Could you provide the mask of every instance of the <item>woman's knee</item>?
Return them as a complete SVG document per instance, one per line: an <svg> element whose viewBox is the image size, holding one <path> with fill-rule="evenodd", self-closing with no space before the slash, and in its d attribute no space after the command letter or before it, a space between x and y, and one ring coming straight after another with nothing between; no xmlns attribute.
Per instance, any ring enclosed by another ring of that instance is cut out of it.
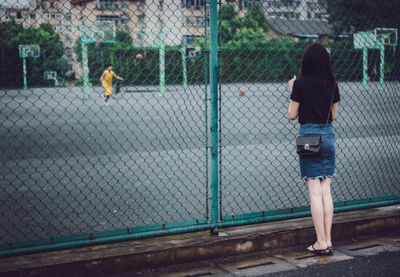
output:
<svg viewBox="0 0 400 277"><path fill-rule="evenodd" d="M318 179L315 179L311 180L307 180L306 182L309 190L310 196L311 197L322 197L322 193L323 193L321 185L319 180Z"/></svg>

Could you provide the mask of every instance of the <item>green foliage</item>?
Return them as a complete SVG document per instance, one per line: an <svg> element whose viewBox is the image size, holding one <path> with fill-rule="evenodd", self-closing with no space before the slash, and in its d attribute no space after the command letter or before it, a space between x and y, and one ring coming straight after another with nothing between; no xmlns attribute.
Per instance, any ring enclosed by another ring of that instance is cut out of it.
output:
<svg viewBox="0 0 400 277"><path fill-rule="evenodd" d="M25 28L20 24L13 21L0 23L0 46L4 60L4 64L1 69L3 77L1 86L14 87L22 86L23 75L22 70L22 60L18 55L18 47L22 44L36 44L40 46L41 57L36 59L32 58L26 59L27 65L27 76L28 86L46 85L50 85L52 81L43 80L44 71L56 71L59 77L63 77L66 70L66 61L62 58L63 54L63 45L58 34L54 31L52 26L47 23L42 23L38 28L32 27Z"/></svg>
<svg viewBox="0 0 400 277"><path fill-rule="evenodd" d="M221 8L220 15L220 19L224 21L224 20L227 21L231 20L235 17L237 16L237 12L235 10L235 4L226 4L228 5L223 5Z"/></svg>
<svg viewBox="0 0 400 277"><path fill-rule="evenodd" d="M123 44L124 46L128 46L133 44L133 40L129 31L126 30L121 28L118 28L116 31L116 39L117 43Z"/></svg>
<svg viewBox="0 0 400 277"><path fill-rule="evenodd" d="M258 5L254 5L249 8L244 18L239 18L234 4L229 4L227 5L223 5L221 9L220 20L221 31L220 32L221 36L222 48L237 49L250 46L253 49L264 46L267 40L267 33L269 29L269 26L262 7Z"/></svg>
<svg viewBox="0 0 400 277"><path fill-rule="evenodd" d="M254 5L250 6L247 12L243 21L243 26L247 28L251 28L256 29L260 28L266 33L267 33L269 29L269 25L265 16L262 6L258 5Z"/></svg>

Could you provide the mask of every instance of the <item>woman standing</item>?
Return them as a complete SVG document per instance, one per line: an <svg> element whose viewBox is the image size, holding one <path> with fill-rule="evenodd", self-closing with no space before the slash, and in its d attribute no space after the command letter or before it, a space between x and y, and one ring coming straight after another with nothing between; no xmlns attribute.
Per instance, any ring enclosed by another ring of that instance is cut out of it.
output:
<svg viewBox="0 0 400 277"><path fill-rule="evenodd" d="M300 135L318 134L322 135L322 147L321 152L318 156L310 157L299 156L301 178L306 182L309 192L312 218L316 234L317 241L306 249L318 255L327 255L331 254L332 245L331 238L331 231L333 216L333 204L331 192L331 180L334 175L335 161L334 131L332 127L331 122L336 119L340 97L338 87L331 67L329 55L325 47L317 42L307 47L303 55L301 67L301 77L297 80L295 75L289 82L289 90L291 93L288 115L291 120L298 118L300 125Z"/></svg>

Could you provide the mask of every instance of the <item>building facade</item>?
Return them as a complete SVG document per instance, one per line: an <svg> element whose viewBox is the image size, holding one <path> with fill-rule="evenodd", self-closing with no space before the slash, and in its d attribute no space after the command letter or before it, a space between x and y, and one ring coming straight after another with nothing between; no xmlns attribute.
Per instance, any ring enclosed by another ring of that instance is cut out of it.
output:
<svg viewBox="0 0 400 277"><path fill-rule="evenodd" d="M290 19L299 20L325 20L326 22L328 1L326 0L264 0L263 6L267 16L270 18Z"/></svg>

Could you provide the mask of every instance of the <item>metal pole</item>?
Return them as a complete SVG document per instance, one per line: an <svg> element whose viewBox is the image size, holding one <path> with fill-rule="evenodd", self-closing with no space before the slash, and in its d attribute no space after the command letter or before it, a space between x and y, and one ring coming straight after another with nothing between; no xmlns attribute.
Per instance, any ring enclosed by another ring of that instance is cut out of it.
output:
<svg viewBox="0 0 400 277"><path fill-rule="evenodd" d="M161 30L159 36L160 36L159 55L159 72L160 70L159 83L160 95L163 96L165 95L165 40L164 42L165 38L164 32L165 31Z"/></svg>
<svg viewBox="0 0 400 277"><path fill-rule="evenodd" d="M3 85L5 86L6 83L5 78L5 67L4 52L4 48L2 48L2 60L1 58L2 63L0 64L2 64L1 68L2 84Z"/></svg>
<svg viewBox="0 0 400 277"><path fill-rule="evenodd" d="M218 74L218 37L217 14L217 0L210 0L210 101L210 123L209 127L210 137L210 149L211 153L210 170L210 180L211 202L211 219L212 233L217 233L218 231L217 225L218 223L219 206L218 197L218 166L219 168L218 159Z"/></svg>
<svg viewBox="0 0 400 277"><path fill-rule="evenodd" d="M87 44L82 42L82 67L83 73L82 71L83 77L83 97L84 99L88 99L89 97L89 78L88 57Z"/></svg>
<svg viewBox="0 0 400 277"><path fill-rule="evenodd" d="M26 58L23 58L23 88L26 89L27 89L27 81L26 72L27 74L26 69Z"/></svg>
<svg viewBox="0 0 400 277"><path fill-rule="evenodd" d="M46 59L46 50L47 49L43 48L43 63L44 71L46 71L47 64Z"/></svg>
<svg viewBox="0 0 400 277"><path fill-rule="evenodd" d="M364 89L367 90L368 88L368 77L367 73L368 67L368 48L364 47L363 47L362 51L363 51L363 84Z"/></svg>
<svg viewBox="0 0 400 277"><path fill-rule="evenodd" d="M208 61L208 56L209 52L208 43L208 34L207 17L208 13L207 8L207 2L205 2L204 9L204 49L206 54L204 56L204 108L205 136L205 176L206 180L205 184L206 194L206 218L209 223L210 216L209 189L210 191L209 184L209 148L208 150L209 143L208 128L209 124L208 120L209 116L208 109L208 67L207 69Z"/></svg>
<svg viewBox="0 0 400 277"><path fill-rule="evenodd" d="M187 70L186 53L186 48L183 44L182 46L181 51L182 62L183 78L183 86L187 87Z"/></svg>
<svg viewBox="0 0 400 277"><path fill-rule="evenodd" d="M384 87L384 66L385 60L384 62L385 57L384 50L385 52L385 47L383 43L383 41L381 41L380 46L380 89L382 90Z"/></svg>

